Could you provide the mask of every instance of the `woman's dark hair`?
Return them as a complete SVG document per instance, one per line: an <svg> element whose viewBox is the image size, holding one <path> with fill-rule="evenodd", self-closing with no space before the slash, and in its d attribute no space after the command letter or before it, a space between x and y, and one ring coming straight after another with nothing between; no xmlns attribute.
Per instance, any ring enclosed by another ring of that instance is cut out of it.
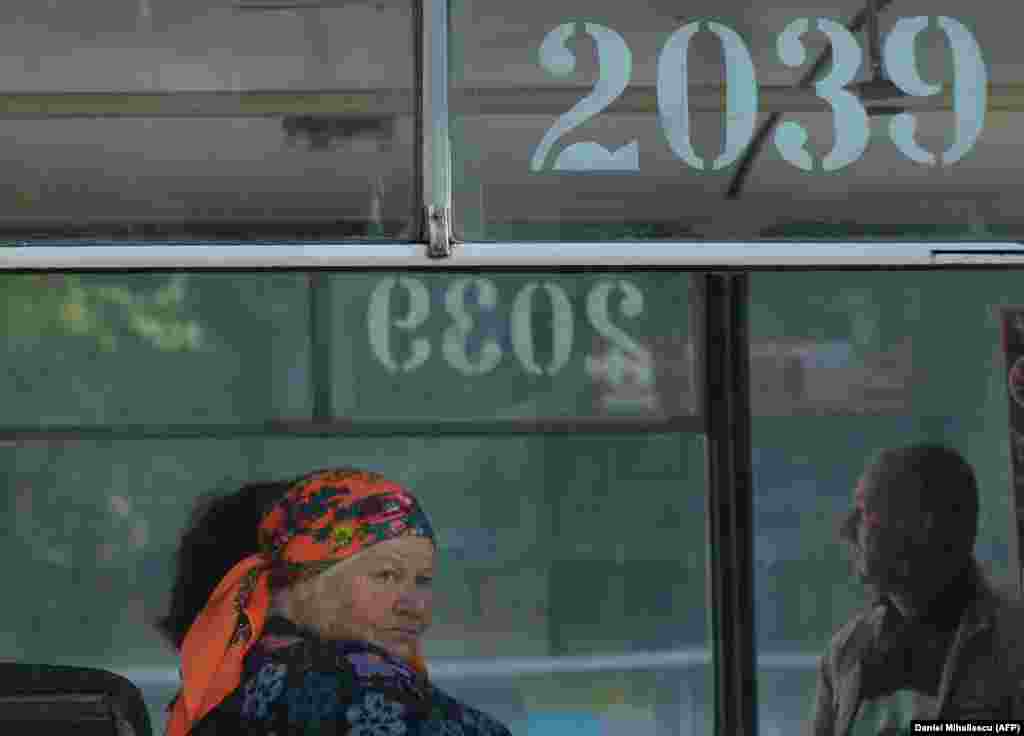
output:
<svg viewBox="0 0 1024 736"><path fill-rule="evenodd" d="M171 592L168 613L155 622L155 627L176 649L180 649L187 631L224 575L239 561L259 551L257 530L261 519L274 503L282 498L292 483L280 481L247 484L231 494L206 494L197 499L177 549L175 577Z"/></svg>

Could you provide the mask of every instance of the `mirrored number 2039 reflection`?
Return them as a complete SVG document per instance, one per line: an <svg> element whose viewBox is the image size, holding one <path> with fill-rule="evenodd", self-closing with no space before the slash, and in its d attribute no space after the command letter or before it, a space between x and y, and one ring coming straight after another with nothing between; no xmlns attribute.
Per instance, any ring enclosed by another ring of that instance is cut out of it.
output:
<svg viewBox="0 0 1024 736"><path fill-rule="evenodd" d="M563 288L555 282L530 282L519 290L513 300L509 318L512 351L525 372L532 375L555 376L569 363L573 349L575 321L571 301ZM384 279L377 283L369 300L367 316L369 342L375 358L390 374L410 373L422 366L431 357L433 345L427 336L411 334L404 359L397 359L392 342L394 329L412 333L425 326L430 316L430 294L424 283L417 279L403 276ZM489 279L470 277L453 281L445 291L444 302L448 323L441 336L441 351L446 362L463 376L482 376L495 370L503 358L502 344L492 335L483 334L475 316L481 312L495 312L499 305L499 291ZM649 364L650 356L647 349L627 333L615 320L639 318L644 312L644 294L636 285L626 280L604 280L591 288L586 301L586 314L591 327L601 336L617 358L634 360L643 365ZM542 293L550 304L552 344L547 365L539 364L534 338L533 309ZM394 316L394 298L398 289L405 290L407 306L403 316ZM585 365L600 361L603 356L587 355ZM617 301L617 315L613 315L614 294L622 296ZM471 289L476 295L475 305L468 300ZM478 348L471 350L470 344L473 337Z"/></svg>
<svg viewBox="0 0 1024 736"><path fill-rule="evenodd" d="M859 159L867 148L870 130L867 111L861 99L847 88L861 69L864 54L854 35L842 24L826 18L798 18L789 23L777 37L777 54L784 65L799 68L808 61L803 37L814 28L827 36L834 58L829 74L813 84L814 93L832 108L835 145L819 164L824 171L838 171ZM955 115L955 139L941 157L943 166L958 162L974 147L983 129L987 102L987 72L980 47L970 30L953 17L937 16L937 26L946 36L953 56L954 72L952 107ZM597 48L599 75L592 92L554 122L535 149L530 166L533 172L543 171L558 140L609 107L627 88L632 72L632 54L623 36L600 23L583 23L583 31L593 39ZM656 87L659 122L673 153L689 166L701 170L707 169L706 160L696 152L691 141L687 60L691 38L702 29L704 22L696 20L671 33L659 56ZM711 163L712 171L733 165L752 140L757 116L758 88L751 53L740 35L725 25L707 21L707 27L722 43L726 68L726 123L724 151ZM929 16L900 18L883 41L883 64L890 80L908 96L922 97L940 94L944 86L923 81L917 65L916 44L919 34L929 26ZM639 141L634 139L613 153L594 141L578 142L566 147L549 167L556 171L639 172ZM576 33L577 23L565 23L548 32L539 49L539 64L553 76L565 77L575 71L575 55L566 43ZM816 158L806 147L809 136L804 125L788 120L777 127L773 141L783 159L804 171L814 171ZM897 147L908 159L924 165L937 165L939 158L915 141L917 119L913 113L904 112L892 117L888 133Z"/></svg>

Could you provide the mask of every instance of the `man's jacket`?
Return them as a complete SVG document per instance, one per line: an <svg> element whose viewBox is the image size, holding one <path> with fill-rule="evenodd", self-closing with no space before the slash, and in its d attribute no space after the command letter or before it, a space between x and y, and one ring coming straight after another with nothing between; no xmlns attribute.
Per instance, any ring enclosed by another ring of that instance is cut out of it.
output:
<svg viewBox="0 0 1024 736"><path fill-rule="evenodd" d="M963 613L944 663L936 704L913 716L920 719L1024 719L1024 605L994 590L979 571L976 577L976 594ZM863 662L880 637L885 607L879 604L858 615L835 634L818 667L817 689L812 717L805 730L806 736L847 736L860 706Z"/></svg>

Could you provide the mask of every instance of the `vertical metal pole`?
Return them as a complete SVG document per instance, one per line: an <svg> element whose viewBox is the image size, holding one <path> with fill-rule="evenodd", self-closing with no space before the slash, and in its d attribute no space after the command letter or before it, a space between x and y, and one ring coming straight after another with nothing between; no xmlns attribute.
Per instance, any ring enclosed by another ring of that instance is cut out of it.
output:
<svg viewBox="0 0 1024 736"><path fill-rule="evenodd" d="M447 12L449 0L423 0L422 21L422 74L423 92L421 98L423 161L423 205L445 211L452 206L452 187L450 174L449 137L449 99L447 99L449 42L449 16Z"/></svg>
<svg viewBox="0 0 1024 736"><path fill-rule="evenodd" d="M997 309L1001 330L1001 346L1005 361L1005 372L1008 397L1010 480L1010 504L1014 512L1010 518L1017 571L1018 594L1024 595L1024 410L1014 397L1015 388L1020 385L1017 377L1019 369L1018 363L1024 356L1024 307L1005 306Z"/></svg>
<svg viewBox="0 0 1024 736"><path fill-rule="evenodd" d="M867 13L866 26L867 43L869 52L869 61L871 69L871 80L881 79L882 75L882 57L880 45L879 12L877 0L867 0L866 13Z"/></svg>
<svg viewBox="0 0 1024 736"><path fill-rule="evenodd" d="M752 485L750 432L749 343L747 320L748 278L746 274L709 274L703 280L702 359L703 406L707 423L707 433L709 573L716 732L720 736L757 736L756 679L753 602L753 578Z"/></svg>
<svg viewBox="0 0 1024 736"><path fill-rule="evenodd" d="M437 251L446 251L450 245L451 163L449 146L448 61L449 29L448 0L423 0L421 14L421 47L419 76L422 86L420 98L420 132L422 172L421 178L423 210L421 239L429 243L434 242L428 253L440 255Z"/></svg>

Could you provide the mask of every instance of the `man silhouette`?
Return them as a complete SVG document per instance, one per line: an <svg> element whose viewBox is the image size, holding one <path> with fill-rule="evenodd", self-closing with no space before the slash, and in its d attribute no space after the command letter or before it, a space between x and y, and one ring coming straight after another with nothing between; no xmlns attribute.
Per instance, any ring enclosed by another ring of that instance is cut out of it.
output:
<svg viewBox="0 0 1024 736"><path fill-rule="evenodd" d="M811 736L852 736L909 733L909 719L1024 719L1024 608L997 593L985 579L972 553L977 533L978 493L973 469L955 450L933 444L885 450L866 469L854 491L854 507L841 526L841 536L850 546L857 575L875 594L875 603L846 624L833 637L819 667L816 699L807 731Z"/></svg>

